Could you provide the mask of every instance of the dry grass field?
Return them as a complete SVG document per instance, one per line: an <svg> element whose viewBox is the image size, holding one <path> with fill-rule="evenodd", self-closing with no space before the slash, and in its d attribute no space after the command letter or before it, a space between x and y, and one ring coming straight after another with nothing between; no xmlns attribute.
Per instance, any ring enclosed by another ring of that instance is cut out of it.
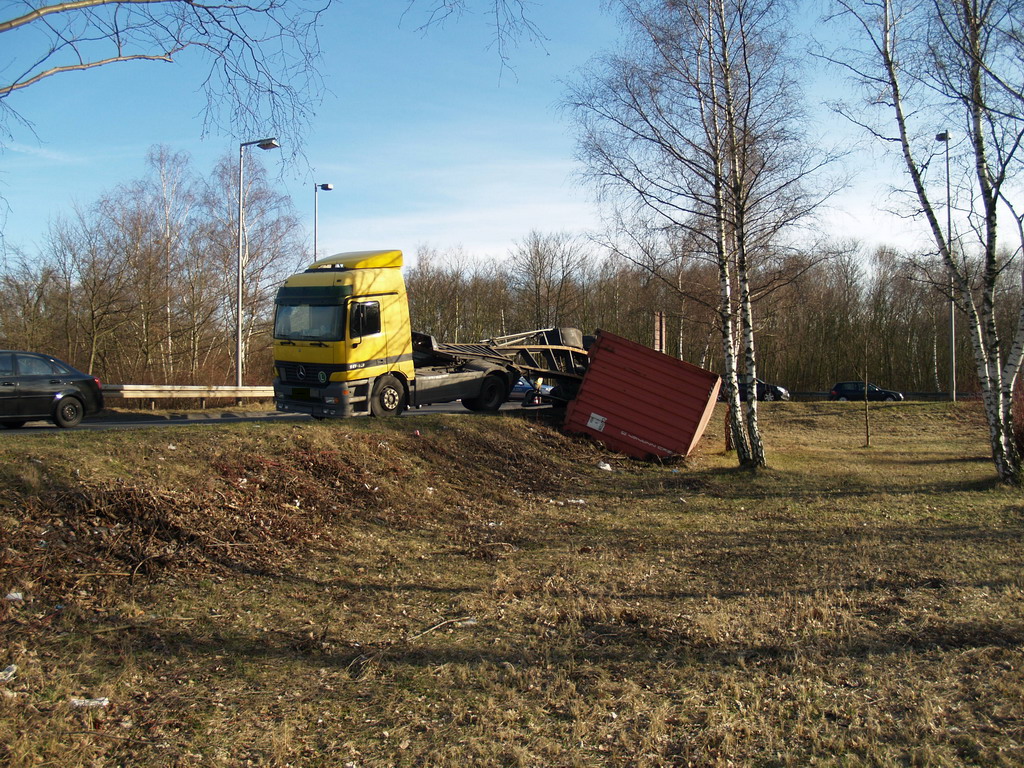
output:
<svg viewBox="0 0 1024 768"><path fill-rule="evenodd" d="M871 409L871 447L865 447L863 409L849 403L772 403L761 409L771 468L756 474L738 470L723 448L720 412L694 458L662 465L627 460L518 416L408 416L389 422L241 424L152 430L0 435L0 597L16 591L24 598L0 600L0 669L14 665L0 684L0 764L12 766L638 766L1015 766L1024 764L1024 497L995 481L980 410L972 404L889 404ZM76 707L74 699L103 699L106 706Z"/></svg>

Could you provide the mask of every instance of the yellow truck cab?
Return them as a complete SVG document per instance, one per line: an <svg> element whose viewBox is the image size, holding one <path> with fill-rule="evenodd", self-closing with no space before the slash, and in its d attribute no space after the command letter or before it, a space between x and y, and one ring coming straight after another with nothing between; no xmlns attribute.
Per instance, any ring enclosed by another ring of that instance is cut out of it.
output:
<svg viewBox="0 0 1024 768"><path fill-rule="evenodd" d="M280 411L306 413L316 418L343 418L366 412L378 416L396 416L410 406L459 400L470 410L498 410L520 374L506 357L468 346L439 345L431 336L411 332L407 295L401 269L403 262L401 250L381 250L338 254L312 263L307 269L290 277L277 293L274 328L275 372L274 386L276 407Z"/></svg>

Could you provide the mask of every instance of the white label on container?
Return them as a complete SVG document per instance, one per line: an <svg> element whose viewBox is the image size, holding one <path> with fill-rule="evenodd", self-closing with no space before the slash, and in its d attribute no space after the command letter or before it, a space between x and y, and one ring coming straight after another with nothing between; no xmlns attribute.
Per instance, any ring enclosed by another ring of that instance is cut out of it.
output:
<svg viewBox="0 0 1024 768"><path fill-rule="evenodd" d="M605 428L607 417L601 416L592 412L587 423L587 427L596 431L603 432Z"/></svg>

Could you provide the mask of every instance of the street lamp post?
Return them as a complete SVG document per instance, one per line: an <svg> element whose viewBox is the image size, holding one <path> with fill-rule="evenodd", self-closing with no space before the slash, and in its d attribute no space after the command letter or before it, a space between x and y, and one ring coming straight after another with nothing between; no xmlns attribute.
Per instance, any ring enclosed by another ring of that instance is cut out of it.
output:
<svg viewBox="0 0 1024 768"><path fill-rule="evenodd" d="M956 381L955 334L955 308L954 293L955 289L952 268L950 268L949 286L950 290L949 324L950 348L949 356L950 360L949 377L950 398L951 402L956 402ZM946 231L947 249L950 261L952 264L951 205L949 153L949 145L951 138L951 133L947 130L936 135L935 139L945 145L945 172L946 194L947 226Z"/></svg>
<svg viewBox="0 0 1024 768"><path fill-rule="evenodd" d="M265 150L279 148L280 145L275 137L240 143L239 148L238 198L238 243L236 273L236 368L235 384L237 388L242 386L243 372L243 301L243 253L244 235L243 210L244 149L249 146L255 146Z"/></svg>
<svg viewBox="0 0 1024 768"><path fill-rule="evenodd" d="M318 257L318 192L322 190L327 191L333 190L333 184L329 183L319 183L314 185L314 237L313 260L316 261Z"/></svg>

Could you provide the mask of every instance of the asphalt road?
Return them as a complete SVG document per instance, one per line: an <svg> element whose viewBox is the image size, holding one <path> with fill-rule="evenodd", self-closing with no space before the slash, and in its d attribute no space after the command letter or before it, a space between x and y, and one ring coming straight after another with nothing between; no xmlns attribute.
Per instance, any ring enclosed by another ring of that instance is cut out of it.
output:
<svg viewBox="0 0 1024 768"><path fill-rule="evenodd" d="M313 421L309 416L269 411L246 411L243 407L236 410L226 409L210 409L206 411L166 412L150 414L145 411L105 411L100 415L87 418L73 430L91 430L156 428L170 426L185 426L264 421ZM19 433L58 434L66 431L55 426L53 422L40 420L27 422L24 427L17 430L0 429L0 440L4 433ZM470 414L459 402L425 406L407 411L408 415L436 413ZM520 402L509 402L502 406L502 410L520 410Z"/></svg>

